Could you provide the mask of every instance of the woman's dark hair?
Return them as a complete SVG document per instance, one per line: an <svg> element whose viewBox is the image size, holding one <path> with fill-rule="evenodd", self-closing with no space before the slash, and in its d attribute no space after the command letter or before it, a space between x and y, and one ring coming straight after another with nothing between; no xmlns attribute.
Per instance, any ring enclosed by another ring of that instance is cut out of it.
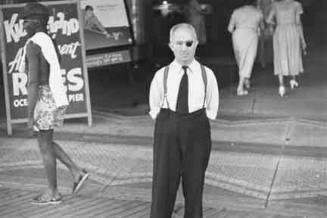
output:
<svg viewBox="0 0 327 218"><path fill-rule="evenodd" d="M90 5L86 5L85 10L85 11L90 10L94 11L92 10L94 10L92 6Z"/></svg>

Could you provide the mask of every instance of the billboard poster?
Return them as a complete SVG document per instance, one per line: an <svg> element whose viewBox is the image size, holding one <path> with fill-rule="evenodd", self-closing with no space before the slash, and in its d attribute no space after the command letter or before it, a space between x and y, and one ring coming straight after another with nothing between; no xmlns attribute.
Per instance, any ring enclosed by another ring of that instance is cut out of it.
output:
<svg viewBox="0 0 327 218"><path fill-rule="evenodd" d="M80 4L82 12L84 32L86 50L92 50L102 48L116 47L121 46L132 45L133 42L131 30L127 12L125 2L124 0L81 0Z"/></svg>
<svg viewBox="0 0 327 218"><path fill-rule="evenodd" d="M88 80L85 63L84 43L80 28L80 13L79 6L77 1L57 1L52 3L48 2L41 3L48 7L50 12L50 16L47 27L48 33L56 43L60 54L61 73L67 89L67 94L69 101L69 106L67 110L66 118L75 117L88 117L90 122L91 117ZM27 112L27 88L28 78L27 73L18 72L18 66L21 61L23 48L27 39L26 31L23 28L23 20L19 19L18 15L23 10L24 4L19 4L15 5L5 5L0 7L1 11L1 33L3 69L6 101L6 113L10 123L26 122Z"/></svg>

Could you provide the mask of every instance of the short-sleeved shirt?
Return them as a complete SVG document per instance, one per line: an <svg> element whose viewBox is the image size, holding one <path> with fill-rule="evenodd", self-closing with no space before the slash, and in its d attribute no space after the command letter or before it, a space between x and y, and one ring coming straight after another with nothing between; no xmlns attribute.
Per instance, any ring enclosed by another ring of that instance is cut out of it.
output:
<svg viewBox="0 0 327 218"><path fill-rule="evenodd" d="M230 21L229 26L233 26L237 29L238 28L250 28L256 30L257 30L261 20L263 19L263 15L261 11L255 7L253 6L243 6L233 11Z"/></svg>
<svg viewBox="0 0 327 218"><path fill-rule="evenodd" d="M296 20L299 15L303 13L303 9L301 3L294 1L290 1L286 3L284 2L275 2L272 7L272 11L273 9L275 14L277 24L296 24L297 22L297 20Z"/></svg>

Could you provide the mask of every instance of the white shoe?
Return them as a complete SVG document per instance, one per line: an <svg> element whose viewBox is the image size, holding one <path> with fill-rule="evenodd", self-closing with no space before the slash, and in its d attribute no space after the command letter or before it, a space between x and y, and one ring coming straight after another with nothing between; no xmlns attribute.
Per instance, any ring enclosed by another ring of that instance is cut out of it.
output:
<svg viewBox="0 0 327 218"><path fill-rule="evenodd" d="M299 85L297 81L293 79L291 80L290 81L290 85L291 89L297 88Z"/></svg>
<svg viewBox="0 0 327 218"><path fill-rule="evenodd" d="M248 95L248 91L246 90L238 89L237 92L237 96L241 96Z"/></svg>
<svg viewBox="0 0 327 218"><path fill-rule="evenodd" d="M279 91L279 95L282 97L285 95L286 91L284 86L279 86L279 90L277 91Z"/></svg>

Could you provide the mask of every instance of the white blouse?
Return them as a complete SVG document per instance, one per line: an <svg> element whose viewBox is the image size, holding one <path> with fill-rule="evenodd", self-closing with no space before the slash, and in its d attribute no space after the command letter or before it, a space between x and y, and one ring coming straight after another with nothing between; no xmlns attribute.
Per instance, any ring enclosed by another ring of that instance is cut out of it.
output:
<svg viewBox="0 0 327 218"><path fill-rule="evenodd" d="M176 106L178 94L179 86L182 77L184 72L181 65L174 60L169 66L169 70L167 80L167 101L164 97L164 67L157 71L151 83L149 97L150 111L149 113L152 118L155 119L160 111L160 108L168 108L167 103L168 100L169 107L172 111L176 111ZM187 72L189 88L188 95L188 104L190 113L198 110L203 108L205 89L204 81L202 77L201 67L200 63L195 60L188 66ZM215 119L217 115L218 111L219 103L219 94L217 81L213 71L206 67L205 68L207 76L207 90L205 104L206 112L208 119Z"/></svg>

